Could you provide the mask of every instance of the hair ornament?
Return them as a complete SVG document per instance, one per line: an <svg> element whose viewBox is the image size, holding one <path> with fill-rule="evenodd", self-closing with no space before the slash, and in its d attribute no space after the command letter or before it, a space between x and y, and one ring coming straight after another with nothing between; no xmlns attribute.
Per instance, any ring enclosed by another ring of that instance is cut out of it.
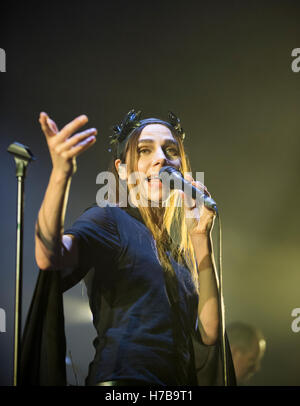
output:
<svg viewBox="0 0 300 406"><path fill-rule="evenodd" d="M185 137L185 133L182 127L181 128L180 120L173 112L169 111L168 114L169 121L170 123L177 133L181 138L183 141Z"/></svg>
<svg viewBox="0 0 300 406"><path fill-rule="evenodd" d="M141 110L136 112L133 108L126 115L120 125L115 125L113 128L114 133L110 136L111 139L110 144L114 145L114 144L123 142L130 133L136 128L140 127L141 125L140 118L141 114Z"/></svg>
<svg viewBox="0 0 300 406"><path fill-rule="evenodd" d="M119 157L121 156L124 150L127 141L136 128L150 124L154 124L155 123L165 125L174 131L181 139L183 141L185 137L185 133L181 126L180 120L175 114L170 111L168 113L168 121L153 118L145 119L141 120L141 111L136 111L132 108L125 116L123 120L120 124L116 125L112 128L113 133L110 137L110 145L116 147L117 155ZM108 150L111 152L111 149Z"/></svg>

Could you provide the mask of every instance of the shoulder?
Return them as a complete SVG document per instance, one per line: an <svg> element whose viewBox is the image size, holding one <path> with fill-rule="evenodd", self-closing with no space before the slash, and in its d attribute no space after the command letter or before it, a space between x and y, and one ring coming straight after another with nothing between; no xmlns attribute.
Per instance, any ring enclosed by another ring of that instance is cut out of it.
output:
<svg viewBox="0 0 300 406"><path fill-rule="evenodd" d="M103 205L94 204L90 207L86 208L77 220L78 221L83 221L92 222L100 225L101 224L106 221L112 220L112 213L110 209L111 205L107 203L105 205L103 202Z"/></svg>
<svg viewBox="0 0 300 406"><path fill-rule="evenodd" d="M120 222L125 218L131 219L131 217L120 207L116 204L109 203L104 201L101 205L97 204L94 204L86 209L84 211L81 215L76 222L89 222L99 226L113 226L117 227Z"/></svg>
<svg viewBox="0 0 300 406"><path fill-rule="evenodd" d="M82 240L93 243L96 242L112 247L118 247L120 242L119 224L118 217L113 213L117 210L120 211L121 209L115 206L107 205L100 207L95 204L92 206L87 208L75 221L70 228L66 229L64 233L66 235L70 234Z"/></svg>

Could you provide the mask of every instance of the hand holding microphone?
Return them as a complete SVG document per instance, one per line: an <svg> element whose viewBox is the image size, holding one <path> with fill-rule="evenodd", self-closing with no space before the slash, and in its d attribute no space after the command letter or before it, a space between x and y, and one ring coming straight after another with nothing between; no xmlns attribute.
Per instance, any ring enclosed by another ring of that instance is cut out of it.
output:
<svg viewBox="0 0 300 406"><path fill-rule="evenodd" d="M192 199L196 200L194 207L191 205L186 205L186 219L189 232L191 236L204 235L208 236L213 226L215 216L218 212L216 203L211 197L205 186L197 182L193 181L193 179L189 180L184 178L180 171L170 166L165 166L160 169L159 176L163 184L170 187L170 189L175 189L183 191L185 200L187 202ZM200 206L196 204L200 202Z"/></svg>
<svg viewBox="0 0 300 406"><path fill-rule="evenodd" d="M166 181L166 180L170 182L169 185L171 189L176 189L181 190L193 199L197 199L203 202L205 207L212 210L216 213L218 211L216 203L211 197L204 185L204 189L205 188L204 192L193 185L191 182L184 178L180 171L173 167L169 166L165 166L160 169L159 174L160 178L162 182ZM207 192L207 194L204 193Z"/></svg>

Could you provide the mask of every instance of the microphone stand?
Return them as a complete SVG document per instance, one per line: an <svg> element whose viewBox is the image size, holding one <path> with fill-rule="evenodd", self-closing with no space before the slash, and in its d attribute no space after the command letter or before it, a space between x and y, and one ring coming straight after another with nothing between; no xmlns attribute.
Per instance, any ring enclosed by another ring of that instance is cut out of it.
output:
<svg viewBox="0 0 300 406"><path fill-rule="evenodd" d="M16 166L17 188L17 222L16 259L15 299L15 308L14 331L14 348L13 381L14 386L18 386L19 376L20 345L21 332L22 322L21 324L22 308L22 276L23 254L23 234L24 200L24 183L27 167L30 162L35 159L28 147L17 142L15 142L8 147L7 151L14 156Z"/></svg>

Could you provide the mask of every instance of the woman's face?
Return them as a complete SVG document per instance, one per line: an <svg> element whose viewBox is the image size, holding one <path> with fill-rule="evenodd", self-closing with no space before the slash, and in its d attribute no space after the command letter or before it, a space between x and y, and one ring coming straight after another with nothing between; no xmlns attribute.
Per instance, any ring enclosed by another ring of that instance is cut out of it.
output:
<svg viewBox="0 0 300 406"><path fill-rule="evenodd" d="M180 168L181 162L178 143L173 136L171 131L165 126L160 124L150 124L145 126L140 135L138 141L138 157L137 170L139 174L141 185L141 194L148 200L157 202L161 200L163 196L163 187L161 182L158 178L159 171L164 166L172 166L178 169Z"/></svg>

